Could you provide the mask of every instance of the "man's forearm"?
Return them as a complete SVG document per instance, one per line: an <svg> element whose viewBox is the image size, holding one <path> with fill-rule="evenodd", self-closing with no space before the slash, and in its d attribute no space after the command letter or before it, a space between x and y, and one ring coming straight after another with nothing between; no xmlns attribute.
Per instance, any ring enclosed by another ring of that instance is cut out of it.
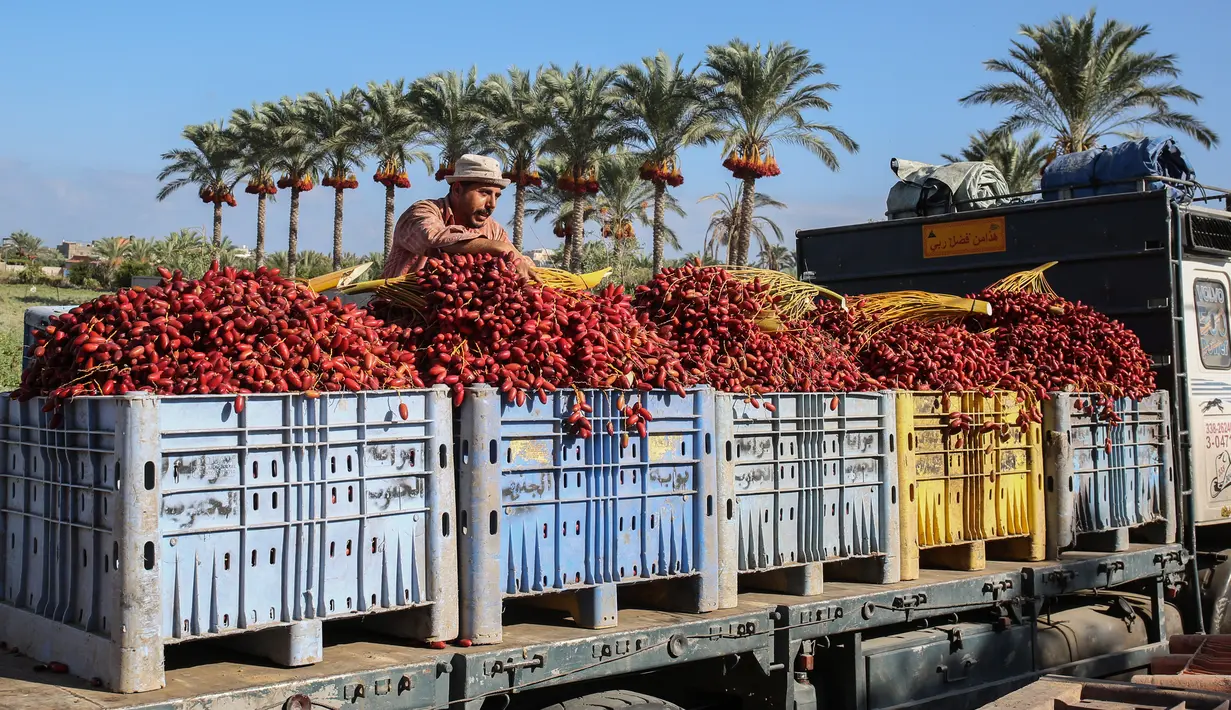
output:
<svg viewBox="0 0 1231 710"><path fill-rule="evenodd" d="M449 253L484 254L499 254L510 251L514 251L512 245L506 242L479 237L456 242L440 248L441 251Z"/></svg>

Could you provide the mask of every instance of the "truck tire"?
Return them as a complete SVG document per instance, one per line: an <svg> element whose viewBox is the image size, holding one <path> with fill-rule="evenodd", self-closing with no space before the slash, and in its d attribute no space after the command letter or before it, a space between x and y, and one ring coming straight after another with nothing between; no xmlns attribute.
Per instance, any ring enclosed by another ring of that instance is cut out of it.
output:
<svg viewBox="0 0 1231 710"><path fill-rule="evenodd" d="M1227 560L1217 565L1210 571L1208 580L1204 586L1203 593L1206 617L1206 632L1213 634L1224 634L1231 633L1231 549L1221 551L1218 553L1227 556Z"/></svg>
<svg viewBox="0 0 1231 710"><path fill-rule="evenodd" d="M542 710L682 710L678 705L650 696L631 691L616 690L587 695L558 703L542 708Z"/></svg>

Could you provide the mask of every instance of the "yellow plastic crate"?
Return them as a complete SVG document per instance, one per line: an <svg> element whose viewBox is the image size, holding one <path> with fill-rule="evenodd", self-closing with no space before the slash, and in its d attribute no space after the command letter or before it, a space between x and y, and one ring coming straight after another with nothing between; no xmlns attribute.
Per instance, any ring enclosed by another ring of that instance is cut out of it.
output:
<svg viewBox="0 0 1231 710"><path fill-rule="evenodd" d="M901 509L902 579L918 579L921 553L927 566L963 569L983 569L986 564L988 542L994 543L993 556L1006 559L1041 560L1045 551L1045 523L1040 425L1032 423L1024 429L1017 424L1022 405L1013 392L997 392L990 397L975 393L898 392L897 419L900 489L904 494ZM969 428L952 426L955 413L968 416Z"/></svg>

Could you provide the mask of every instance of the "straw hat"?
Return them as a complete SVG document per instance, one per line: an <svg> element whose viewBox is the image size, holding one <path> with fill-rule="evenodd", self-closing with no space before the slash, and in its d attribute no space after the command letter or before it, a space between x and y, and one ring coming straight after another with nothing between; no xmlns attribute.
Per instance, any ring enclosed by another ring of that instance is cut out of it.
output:
<svg viewBox="0 0 1231 710"><path fill-rule="evenodd" d="M457 182L474 182L490 184L503 188L510 184L510 180L504 178L500 164L495 158L471 154L462 155L454 167L454 173L445 177L446 182L450 185Z"/></svg>

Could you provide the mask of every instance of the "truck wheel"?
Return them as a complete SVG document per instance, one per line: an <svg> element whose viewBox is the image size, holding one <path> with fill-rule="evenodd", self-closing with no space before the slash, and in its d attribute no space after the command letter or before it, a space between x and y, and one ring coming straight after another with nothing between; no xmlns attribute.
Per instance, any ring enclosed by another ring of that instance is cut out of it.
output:
<svg viewBox="0 0 1231 710"><path fill-rule="evenodd" d="M682 710L678 705L650 696L630 691L620 691L616 690L592 694L554 704L543 708L542 710Z"/></svg>
<svg viewBox="0 0 1231 710"><path fill-rule="evenodd" d="M1207 616L1206 631L1211 634L1224 634L1231 633L1231 549L1219 552L1229 558L1217 565L1212 569L1207 582L1203 590Z"/></svg>

